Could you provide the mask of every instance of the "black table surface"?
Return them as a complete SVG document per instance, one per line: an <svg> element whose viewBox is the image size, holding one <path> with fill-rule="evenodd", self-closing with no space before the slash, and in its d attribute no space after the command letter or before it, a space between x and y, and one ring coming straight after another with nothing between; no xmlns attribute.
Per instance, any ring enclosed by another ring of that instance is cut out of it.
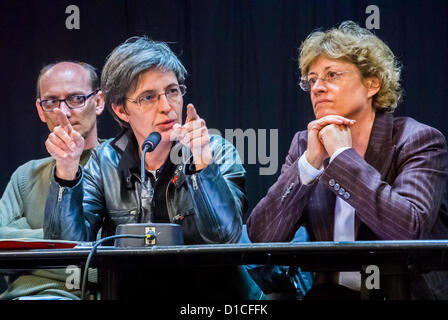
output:
<svg viewBox="0 0 448 320"><path fill-rule="evenodd" d="M91 263L91 267L113 268L143 266L202 266L258 264L281 265L300 265L303 270L318 271L358 271L367 265L378 265L391 267L392 272L413 270L419 272L425 272L435 270L448 270L448 240L420 240L416 241L378 241L271 243L199 245L165 246L140 247L124 248L99 246ZM70 265L84 265L92 246L85 245L69 249L0 250L0 269L13 269L63 267Z"/></svg>

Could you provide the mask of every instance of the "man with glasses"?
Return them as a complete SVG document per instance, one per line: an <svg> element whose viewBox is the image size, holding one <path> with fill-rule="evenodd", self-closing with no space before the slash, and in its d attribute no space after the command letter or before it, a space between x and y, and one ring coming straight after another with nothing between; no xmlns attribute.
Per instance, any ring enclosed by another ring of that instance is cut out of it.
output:
<svg viewBox="0 0 448 320"><path fill-rule="evenodd" d="M187 106L185 123L182 118L186 71L182 64L166 44L153 41L145 37L134 37L119 45L109 56L102 71L101 86L104 93L106 106L123 129L119 135L98 147L84 170L76 165L83 148L83 140L73 135L71 125L61 126L47 141L47 148L56 160L56 167L46 208L44 232L47 238L90 241L95 239L100 228L102 238L115 234L117 225L122 224L151 222L160 223L176 223L183 226L184 244L210 244L239 242L242 228L242 215L247 208L245 185L245 171L234 146L221 137L209 134L204 120L200 118L192 103ZM252 282L244 268L222 268L192 272L185 270L175 276L178 270L153 270L132 281L121 281L123 287L129 283L130 289L121 291L128 298L146 295L149 287L154 299L186 296L207 298L216 297L255 299L260 298L261 292ZM152 152L146 154L144 167L154 191L149 216L141 203L142 182L140 173L143 141L153 132L159 132L161 141Z"/></svg>
<svg viewBox="0 0 448 320"><path fill-rule="evenodd" d="M102 93L98 88L98 77L94 68L86 62L63 62L50 64L42 68L37 79L37 89L36 108L41 121L47 124L52 136L65 121L73 128L72 135L75 139L84 139L83 149L80 156L80 164L85 165L90 156L92 149L96 147L100 141L97 135L97 118L102 112L104 108L104 101ZM29 161L18 168L13 174L0 201L0 238L43 238L44 209L55 161L52 157ZM8 289L0 298L5 299L14 299L24 295L41 297L46 296L76 298L76 296L65 290L65 273L48 270L39 270L19 277L10 285ZM18 277L11 274L10 279Z"/></svg>

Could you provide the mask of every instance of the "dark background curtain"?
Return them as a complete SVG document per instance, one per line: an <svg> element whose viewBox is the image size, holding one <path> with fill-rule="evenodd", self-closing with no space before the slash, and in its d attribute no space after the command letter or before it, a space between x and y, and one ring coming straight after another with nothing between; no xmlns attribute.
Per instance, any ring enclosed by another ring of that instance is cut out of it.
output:
<svg viewBox="0 0 448 320"><path fill-rule="evenodd" d="M438 129L447 137L448 131L447 84L448 0L410 1L369 1L229 0L174 0L152 1L100 0L28 0L24 1L8 0L0 3L0 101L1 107L0 130L1 141L0 152L0 191L2 193L14 169L29 160L48 156L44 144L48 131L46 125L40 122L35 107L35 82L40 68L47 63L68 59L88 62L101 70L107 55L120 43L131 36L145 34L155 40L166 41L183 62L189 73L186 83L188 91L184 101L194 103L201 117L206 119L208 127L218 129L223 133L227 129L278 129L278 155L270 155L278 160L278 169L274 175L259 175L260 163L244 165L247 171L247 189L251 210L264 195L277 178L294 133L304 129L313 116L309 96L299 90L297 84L299 79L297 52L299 46L309 33L317 28L328 29L345 20L352 20L364 26L369 15L365 10L368 5L377 5L380 11L380 29L373 31L389 45L404 66L402 77L405 96L395 114L409 116ZM99 135L103 138L113 137L120 128L105 111L99 119ZM73 4L80 8L80 30L68 30L64 23L69 15L65 13L66 7ZM244 159L248 159L247 143Z"/></svg>

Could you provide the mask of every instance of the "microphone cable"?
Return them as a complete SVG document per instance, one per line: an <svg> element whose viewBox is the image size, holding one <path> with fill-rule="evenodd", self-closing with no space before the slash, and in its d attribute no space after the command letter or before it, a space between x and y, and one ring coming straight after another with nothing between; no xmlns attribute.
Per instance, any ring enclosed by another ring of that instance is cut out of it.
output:
<svg viewBox="0 0 448 320"><path fill-rule="evenodd" d="M84 274L83 275L82 283L81 288L81 300L84 300L85 296L86 286L89 266L92 258L98 246L102 244L103 242L119 238L133 238L146 239L151 240L155 238L155 234L151 231L144 235L128 234L117 235L106 237L95 242L94 243L86 261Z"/></svg>

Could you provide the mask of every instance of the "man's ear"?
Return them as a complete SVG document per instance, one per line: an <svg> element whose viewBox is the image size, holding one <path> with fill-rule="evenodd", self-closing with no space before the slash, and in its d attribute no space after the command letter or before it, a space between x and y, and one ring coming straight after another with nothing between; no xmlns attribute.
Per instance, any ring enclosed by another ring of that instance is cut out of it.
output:
<svg viewBox="0 0 448 320"><path fill-rule="evenodd" d="M121 120L126 122L129 123L129 116L125 109L124 105L117 105L113 103L112 104L112 108L114 112L117 116Z"/></svg>
<svg viewBox="0 0 448 320"><path fill-rule="evenodd" d="M95 96L95 111L97 116L101 115L101 114L104 110L104 105L105 105L103 92L100 89Z"/></svg>
<svg viewBox="0 0 448 320"><path fill-rule="evenodd" d="M36 99L35 106L36 106L39 117L40 118L42 122L46 123L47 122L45 117L44 112L41 107L39 103L39 99Z"/></svg>
<svg viewBox="0 0 448 320"><path fill-rule="evenodd" d="M368 91L368 98L370 98L377 94L381 87L381 82L379 78L375 77L368 77L370 78L366 78L366 82Z"/></svg>

